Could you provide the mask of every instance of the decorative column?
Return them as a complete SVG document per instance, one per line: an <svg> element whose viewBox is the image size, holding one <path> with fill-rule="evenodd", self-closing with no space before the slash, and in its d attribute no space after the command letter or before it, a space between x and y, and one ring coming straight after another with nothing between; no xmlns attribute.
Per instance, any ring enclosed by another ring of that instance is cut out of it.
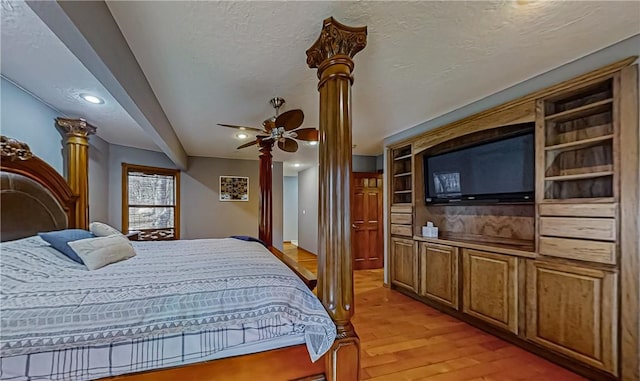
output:
<svg viewBox="0 0 640 381"><path fill-rule="evenodd" d="M266 141L260 140L259 145L260 149L259 162L260 167L259 174L260 172L259 186L260 190L259 211L260 218L259 223L259 238L266 243L269 247L273 245L272 238L272 153L271 155L273 140Z"/></svg>
<svg viewBox="0 0 640 381"><path fill-rule="evenodd" d="M88 136L96 133L96 127L89 124L83 119L76 119L56 118L56 124L64 133L65 155L65 174L70 187L72 191L77 197L75 212L77 217L75 219L77 228L88 229L89 221L88 190L88 165L89 161L88 152Z"/></svg>
<svg viewBox="0 0 640 381"><path fill-rule="evenodd" d="M337 326L337 338L326 359L326 376L329 381L359 380L359 339L350 320L354 312L353 274L351 246L350 179L352 167L351 108L351 86L353 82L352 72L354 67L352 57L366 46L367 27L349 27L341 24L332 18L324 19L322 32L317 40L306 53L309 67L318 69L320 101L319 114L319 215L318 238L318 295Z"/></svg>

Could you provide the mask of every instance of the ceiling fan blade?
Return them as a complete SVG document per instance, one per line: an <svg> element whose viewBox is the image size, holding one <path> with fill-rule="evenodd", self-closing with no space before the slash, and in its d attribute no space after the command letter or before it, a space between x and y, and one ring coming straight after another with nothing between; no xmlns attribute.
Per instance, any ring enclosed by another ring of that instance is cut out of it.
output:
<svg viewBox="0 0 640 381"><path fill-rule="evenodd" d="M254 140L254 141L249 142L242 145L236 148L239 149L240 149L252 146L252 145L256 145L258 142L258 140Z"/></svg>
<svg viewBox="0 0 640 381"><path fill-rule="evenodd" d="M292 139L288 138L285 138L284 141L278 141L278 146L281 150L292 153L297 151L298 147L298 145L296 141Z"/></svg>
<svg viewBox="0 0 640 381"><path fill-rule="evenodd" d="M238 129L243 130L250 130L259 132L264 133L269 133L266 131L264 131L260 129L252 127L241 126L224 124L219 124L217 125L221 126Z"/></svg>
<svg viewBox="0 0 640 381"><path fill-rule="evenodd" d="M304 119L304 115L302 110L297 109L295 110L290 110L278 116L275 121L275 127L284 127L285 131L290 131L296 128L300 127Z"/></svg>
<svg viewBox="0 0 640 381"><path fill-rule="evenodd" d="M318 130L313 128L302 128L304 129L299 129L292 131L292 132L296 134L296 139L300 140L309 141L318 141L319 139Z"/></svg>
<svg viewBox="0 0 640 381"><path fill-rule="evenodd" d="M263 123L263 125L265 129L265 131L270 132L275 126L275 121L270 118L268 119L266 119Z"/></svg>

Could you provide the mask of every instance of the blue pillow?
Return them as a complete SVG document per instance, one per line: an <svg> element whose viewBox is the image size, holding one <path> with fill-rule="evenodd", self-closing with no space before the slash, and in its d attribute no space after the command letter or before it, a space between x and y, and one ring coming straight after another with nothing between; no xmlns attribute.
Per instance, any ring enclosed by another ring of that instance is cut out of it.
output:
<svg viewBox="0 0 640 381"><path fill-rule="evenodd" d="M82 260L68 244L68 242L95 237L91 232L80 229L68 229L64 230L41 233L38 233L39 236L57 250L77 263L83 264Z"/></svg>
<svg viewBox="0 0 640 381"><path fill-rule="evenodd" d="M268 248L267 244L263 241L258 238L253 237L249 236L233 235L235 236L230 236L230 238L238 239L240 240L254 242L258 242L262 244L265 248Z"/></svg>

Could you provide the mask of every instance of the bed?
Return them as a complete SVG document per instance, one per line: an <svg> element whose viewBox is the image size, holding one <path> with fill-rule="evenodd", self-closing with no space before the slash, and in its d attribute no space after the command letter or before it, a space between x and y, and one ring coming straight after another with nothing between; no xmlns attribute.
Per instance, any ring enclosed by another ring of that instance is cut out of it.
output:
<svg viewBox="0 0 640 381"><path fill-rule="evenodd" d="M40 231L88 227L88 136L96 130L85 121L57 123L65 132L67 180L31 152L25 143L2 137L2 241L2 266L3 325L0 366L2 379L72 379L91 379L105 377L121 380L253 380L262 379L285 380L359 380L359 339L350 321L353 314L353 278L350 248L349 181L351 170L351 122L350 115L353 56L366 46L366 28L347 27L330 18L324 21L320 37L307 52L307 65L318 69L320 101L320 165L318 295L317 300L295 273L278 261L283 256L274 249L274 256L258 244L231 240L200 240L189 242L135 243L136 257L97 270L87 279L86 271L66 262L34 234ZM203 294L219 293L217 300L228 298L234 302L224 306L208 303ZM254 299L252 309L242 310L244 301L235 293L240 287L244 298ZM244 315L256 315L259 319L250 323ZM255 301L275 303L260 306L255 310ZM252 279L253 292L243 288ZM146 309L130 303L143 300ZM216 255L222 248L233 255ZM230 330L241 332L242 336L228 334ZM224 327L216 319L229 320ZM96 281L101 286L89 293ZM106 354L107 361L100 360L100 354ZM173 302L176 308L165 308ZM104 317L95 319L96 312Z"/></svg>
<svg viewBox="0 0 640 381"><path fill-rule="evenodd" d="M317 361L330 347L336 335L335 326L320 302L300 279L260 244L231 238L152 242L132 242L137 256L93 271L67 258L38 236L3 243L1 256L2 294L2 331L0 344L3 354L0 374L2 379L25 380L54 379L85 380L174 366L302 344L306 345L312 361Z"/></svg>

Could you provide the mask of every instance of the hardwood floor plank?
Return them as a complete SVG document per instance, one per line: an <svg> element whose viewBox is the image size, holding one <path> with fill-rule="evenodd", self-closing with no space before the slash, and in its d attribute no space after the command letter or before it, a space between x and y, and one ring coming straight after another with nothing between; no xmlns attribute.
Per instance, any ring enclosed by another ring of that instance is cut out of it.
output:
<svg viewBox="0 0 640 381"><path fill-rule="evenodd" d="M361 339L361 379L372 381L399 381L406 380L441 381L577 381L586 379L537 356L406 296L382 286L383 271L379 269L354 271L354 278L356 302L353 323ZM299 251L292 245L285 244L284 253L300 260L311 271L316 273L316 255L303 251Z"/></svg>

